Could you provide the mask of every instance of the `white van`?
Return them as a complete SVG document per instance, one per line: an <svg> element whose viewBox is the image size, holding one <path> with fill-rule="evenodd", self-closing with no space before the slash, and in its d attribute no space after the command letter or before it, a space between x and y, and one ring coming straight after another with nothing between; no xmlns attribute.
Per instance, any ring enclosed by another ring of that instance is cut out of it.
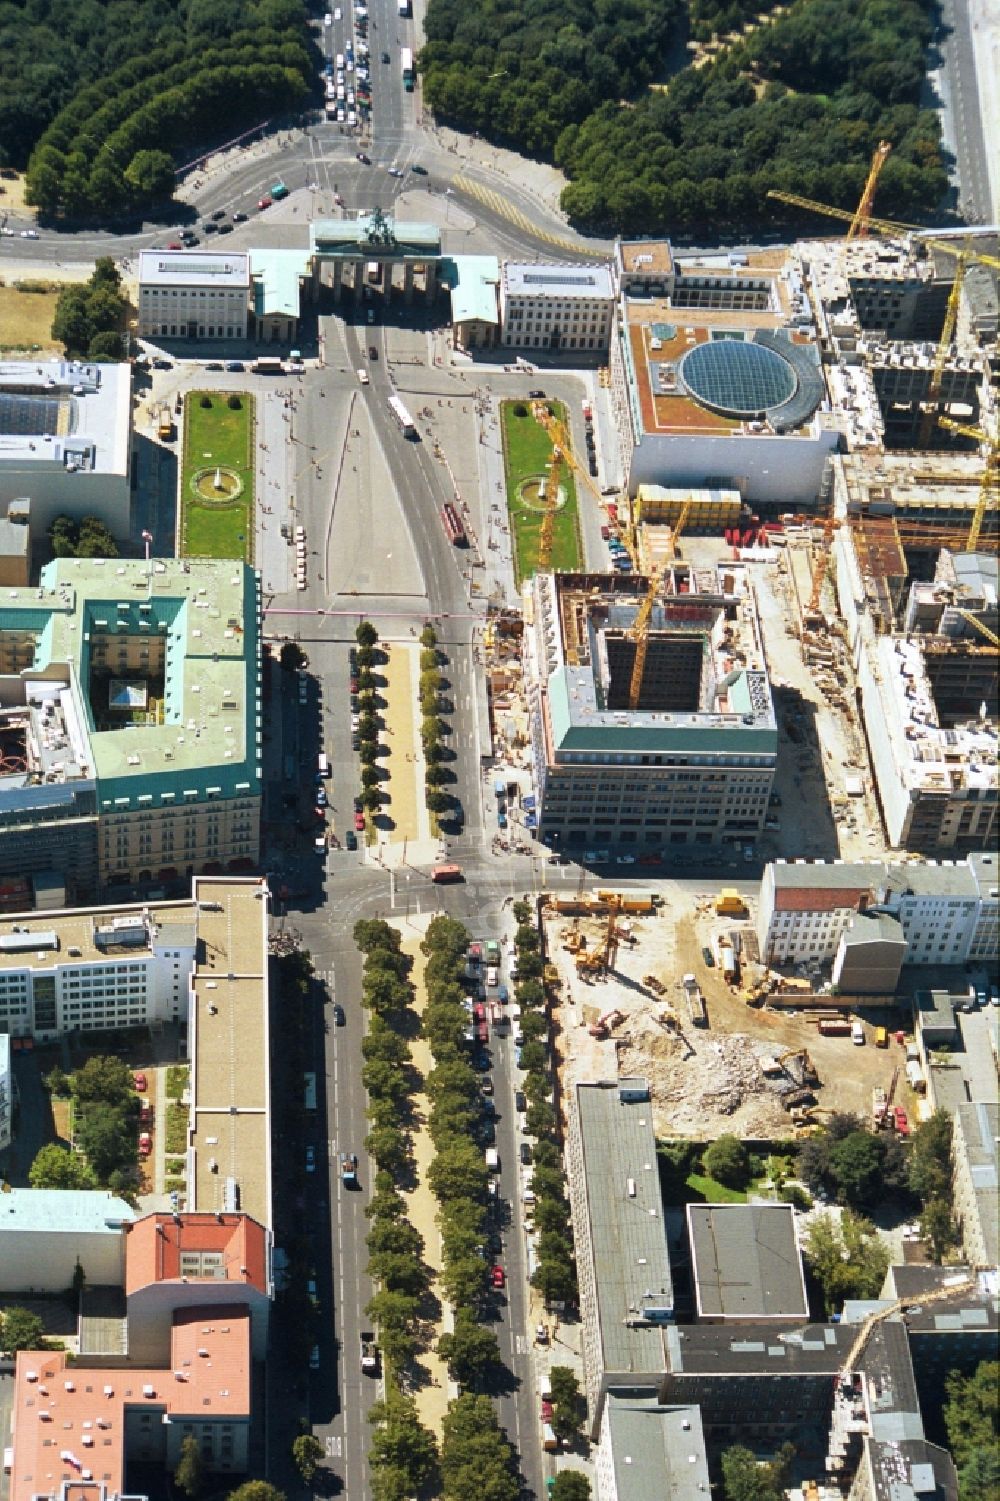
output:
<svg viewBox="0 0 1000 1501"><path fill-rule="evenodd" d="M486 984L488 988L495 988L499 982L499 971L497 966L488 966L486 973Z"/></svg>
<svg viewBox="0 0 1000 1501"><path fill-rule="evenodd" d="M345 59L343 53L337 53L335 60L335 67L339 74L344 69L345 63Z"/></svg>
<svg viewBox="0 0 1000 1501"><path fill-rule="evenodd" d="M865 1034L863 1025L860 1021L856 1020L852 1023L851 1032L852 1043L857 1046L863 1046L865 1043Z"/></svg>
<svg viewBox="0 0 1000 1501"><path fill-rule="evenodd" d="M326 754L321 752L318 756L318 774L321 779L328 779L331 775L330 763Z"/></svg>
<svg viewBox="0 0 1000 1501"><path fill-rule="evenodd" d="M369 384L369 376L366 370L362 368L358 368L357 373L360 384L365 385Z"/></svg>

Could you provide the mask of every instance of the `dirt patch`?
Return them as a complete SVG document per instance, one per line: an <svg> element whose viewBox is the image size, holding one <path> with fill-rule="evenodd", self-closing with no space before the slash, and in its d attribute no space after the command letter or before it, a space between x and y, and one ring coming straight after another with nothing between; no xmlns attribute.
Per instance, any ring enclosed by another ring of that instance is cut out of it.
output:
<svg viewBox="0 0 1000 1501"><path fill-rule="evenodd" d="M52 338L51 327L59 294L57 290L38 292L22 291L9 285L0 287L0 347L4 352L61 353L61 346Z"/></svg>
<svg viewBox="0 0 1000 1501"><path fill-rule="evenodd" d="M437 1279L442 1270L440 1236L436 1220L437 1202L426 1182L427 1171L435 1154L434 1146L425 1130L416 1130L413 1137L413 1150L417 1182L416 1188L406 1195L409 1219L423 1237L425 1261ZM442 1422L450 1396L448 1369L431 1347L418 1361L425 1378L414 1394L420 1420L441 1439ZM403 950L413 958L414 1011L421 1016L426 1004L426 994L423 981L425 962L419 948L429 917L417 931L415 922L400 926ZM426 1079L434 1064L430 1049L422 1038L415 1038L411 1044L412 1060L422 1079ZM421 1093L414 1097L415 1120L425 1123L429 1112L429 1100ZM452 1322L450 1312L443 1307L441 1317L433 1332L432 1347Z"/></svg>

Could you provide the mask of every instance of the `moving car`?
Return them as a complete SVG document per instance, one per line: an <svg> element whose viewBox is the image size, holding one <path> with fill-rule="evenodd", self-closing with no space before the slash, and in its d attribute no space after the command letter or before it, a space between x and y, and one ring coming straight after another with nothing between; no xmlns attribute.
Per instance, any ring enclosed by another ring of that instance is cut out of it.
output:
<svg viewBox="0 0 1000 1501"><path fill-rule="evenodd" d="M354 815L354 827L357 832L363 832L365 827L365 820L363 812L356 812Z"/></svg>
<svg viewBox="0 0 1000 1501"><path fill-rule="evenodd" d="M401 178L404 174L401 168L395 167L390 167L388 170L390 176L397 178Z"/></svg>
<svg viewBox="0 0 1000 1501"><path fill-rule="evenodd" d="M346 847L349 851L353 851L357 850L358 844L357 837L354 829L346 831L345 842Z"/></svg>
<svg viewBox="0 0 1000 1501"><path fill-rule="evenodd" d="M346 1023L346 1014L343 1007L340 1003L335 1003L333 1008L335 1023L338 1026L344 1026Z"/></svg>
<svg viewBox="0 0 1000 1501"><path fill-rule="evenodd" d="M311 1173L315 1172L316 1164L316 1159L315 1148L312 1144L306 1145L305 1156L305 1168L307 1173Z"/></svg>
<svg viewBox="0 0 1000 1501"><path fill-rule="evenodd" d="M428 169L419 163L411 164L411 171L418 175L427 175Z"/></svg>
<svg viewBox="0 0 1000 1501"><path fill-rule="evenodd" d="M381 56L381 61L384 65L390 63L390 54L386 51L382 51Z"/></svg>
<svg viewBox="0 0 1000 1501"><path fill-rule="evenodd" d="M377 360L378 356L378 352L377 347L373 345L369 345L368 352L369 359L373 361ZM369 315L370 319L371 315Z"/></svg>

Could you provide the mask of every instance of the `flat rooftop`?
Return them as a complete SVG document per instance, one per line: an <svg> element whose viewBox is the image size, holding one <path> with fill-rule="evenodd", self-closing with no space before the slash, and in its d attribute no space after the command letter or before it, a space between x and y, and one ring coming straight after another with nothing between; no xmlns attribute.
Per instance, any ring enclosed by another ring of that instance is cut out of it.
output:
<svg viewBox="0 0 1000 1501"><path fill-rule="evenodd" d="M120 1235L123 1227L132 1224L136 1213L128 1203L107 1190L69 1190L22 1188L13 1187L0 1195L0 1234L13 1230L34 1233L74 1235L99 1232Z"/></svg>
<svg viewBox="0 0 1000 1501"><path fill-rule="evenodd" d="M158 250L144 250L140 252L139 288L160 286L248 290L250 283L250 254L246 252L212 252L196 250L162 251Z"/></svg>
<svg viewBox="0 0 1000 1501"><path fill-rule="evenodd" d="M151 957L154 943L161 948L175 942L178 947L194 948L196 933L196 917L191 901L171 901L59 910L0 916L0 972L29 969L40 972L78 965Z"/></svg>
<svg viewBox="0 0 1000 1501"><path fill-rule="evenodd" d="M242 1211L266 1227L272 1226L269 1109L269 1011L266 884L261 880L194 879L200 953L192 976L188 1035L192 1068L190 1150L194 1168L187 1205L192 1211ZM238 1192L238 1203L226 1202L232 1184Z"/></svg>
<svg viewBox="0 0 1000 1501"><path fill-rule="evenodd" d="M750 1324L743 1330L723 1325L670 1326L665 1332L670 1371L675 1375L810 1375L830 1373L831 1379L838 1373L857 1333L856 1329L846 1325L812 1324L804 1322L796 1327L778 1329Z"/></svg>
<svg viewBox="0 0 1000 1501"><path fill-rule="evenodd" d="M611 269L605 264L595 265L505 262L502 271L503 294L507 297L555 297L571 300L575 298L596 299L610 299L612 295Z"/></svg>
<svg viewBox="0 0 1000 1501"><path fill-rule="evenodd" d="M609 1438L617 1501L650 1501L656 1497L669 1497L671 1501L704 1501L710 1486L700 1408L667 1406L654 1401L623 1397L614 1392L609 1392L603 1421Z"/></svg>
<svg viewBox="0 0 1000 1501"><path fill-rule="evenodd" d="M262 728L259 701L259 579L253 569L238 561L201 558L140 560L62 558L42 569L37 589L0 588L0 631L33 634L37 641L31 676L42 680L51 667L58 697L69 669L75 719L83 728L92 769L99 781L103 809L108 812L134 798L157 805L216 787L220 796L257 793L261 776ZM136 716L126 727L97 731L89 699L90 668L99 642L122 636L163 640L166 664L161 708L156 716Z"/></svg>
<svg viewBox="0 0 1000 1501"><path fill-rule="evenodd" d="M634 272L650 275L667 276L673 271L674 263L672 248L669 240L636 240L620 241L616 251L622 268L625 273Z"/></svg>
<svg viewBox="0 0 1000 1501"><path fill-rule="evenodd" d="M635 1081L620 1080L613 1083L577 1084L576 1093L583 1153L590 1254L592 1258L603 1371L610 1373L654 1373L664 1370L664 1325L673 1315L673 1290L659 1180L650 1100L622 1099L622 1087Z"/></svg>
<svg viewBox="0 0 1000 1501"><path fill-rule="evenodd" d="M4 484L4 470L15 476L21 470L38 473L52 470L113 475L122 478L128 473L131 426L131 367L127 363L91 364L71 360L0 361L0 484L11 498L26 493Z"/></svg>
<svg viewBox="0 0 1000 1501"><path fill-rule="evenodd" d="M809 1315L804 1276L791 1205L719 1204L687 1205L687 1217L697 1309L701 1318L746 1320L804 1318Z"/></svg>

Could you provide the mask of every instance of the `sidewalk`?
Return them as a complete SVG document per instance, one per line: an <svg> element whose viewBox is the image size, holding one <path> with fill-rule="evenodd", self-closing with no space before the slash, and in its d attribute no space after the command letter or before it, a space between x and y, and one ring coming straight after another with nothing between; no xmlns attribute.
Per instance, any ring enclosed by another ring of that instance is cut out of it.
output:
<svg viewBox="0 0 1000 1501"><path fill-rule="evenodd" d="M387 811L394 825L388 843L429 839L431 834L429 816L424 805L424 764L417 726L419 683L419 647L396 644L385 669L387 705L384 716L391 755L386 763L390 774L385 789L388 794Z"/></svg>

